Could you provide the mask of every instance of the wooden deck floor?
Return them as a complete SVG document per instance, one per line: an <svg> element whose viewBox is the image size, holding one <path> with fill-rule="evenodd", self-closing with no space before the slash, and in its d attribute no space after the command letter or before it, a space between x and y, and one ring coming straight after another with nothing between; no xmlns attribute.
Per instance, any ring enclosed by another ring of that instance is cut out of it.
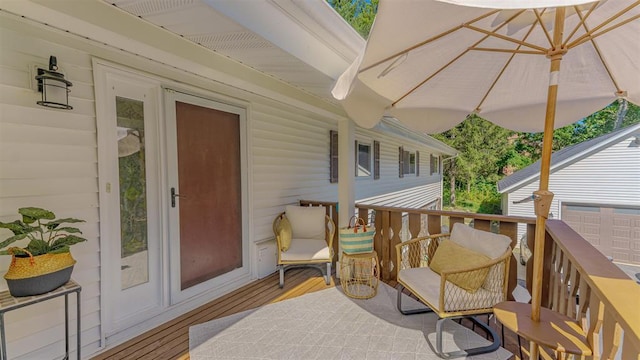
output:
<svg viewBox="0 0 640 360"><path fill-rule="evenodd" d="M296 297L308 293L325 289L335 285L326 285L323 279L315 269L303 269L288 270L284 289L279 289L277 273L256 281L217 299L126 342L95 356L92 360L115 359L177 359L184 360L189 359L188 351L189 345L189 327L198 324L268 304ZM505 334L506 348L519 358L517 348L517 340L513 334Z"/></svg>

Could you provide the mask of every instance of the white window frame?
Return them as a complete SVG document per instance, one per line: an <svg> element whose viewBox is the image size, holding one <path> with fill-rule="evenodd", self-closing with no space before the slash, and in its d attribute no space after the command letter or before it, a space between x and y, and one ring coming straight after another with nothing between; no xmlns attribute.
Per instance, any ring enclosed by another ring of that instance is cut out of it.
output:
<svg viewBox="0 0 640 360"><path fill-rule="evenodd" d="M356 179L372 179L373 177L374 166L373 151L373 142L369 141L362 141L356 140L355 145L355 175ZM360 145L368 147L368 162L369 168L367 169L369 173L368 175L360 175Z"/></svg>

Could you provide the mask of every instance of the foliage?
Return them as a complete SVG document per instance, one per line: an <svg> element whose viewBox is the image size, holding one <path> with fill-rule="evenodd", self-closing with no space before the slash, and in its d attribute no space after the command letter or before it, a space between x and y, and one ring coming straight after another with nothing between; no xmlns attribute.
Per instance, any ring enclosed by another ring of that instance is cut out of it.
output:
<svg viewBox="0 0 640 360"><path fill-rule="evenodd" d="M449 161L444 162L445 183L454 180L453 191L459 187L466 188L467 193L484 183L494 183L499 180L501 171L500 161L508 154L509 138L514 133L491 123L475 115L471 115L464 121L454 128L443 133L435 135L435 137L453 147L459 151L459 156ZM445 200L447 204L449 198L455 198L455 194L451 194L448 188L449 196Z"/></svg>
<svg viewBox="0 0 640 360"><path fill-rule="evenodd" d="M367 39L377 11L379 0L326 0L342 18L343 17L363 38Z"/></svg>
<svg viewBox="0 0 640 360"><path fill-rule="evenodd" d="M456 209L484 213L500 213L500 197L495 188L495 184L502 178L533 163L540 158L543 133L517 133L503 129L476 116L469 116L466 120L454 128L435 137L460 151L458 157L444 161L444 182L454 186L444 186L444 205L451 206ZM616 101L603 109L573 124L554 131L553 146L554 151L606 134L618 128L640 123L640 107L621 101Z"/></svg>
<svg viewBox="0 0 640 360"><path fill-rule="evenodd" d="M117 97L116 102L116 109L118 117L118 126L127 129L128 136L135 136L140 144L140 149L128 155L119 156L118 161L120 200L120 210L121 256L125 257L142 251L147 250L147 211L146 178L145 164L146 164L144 118L144 103L141 101Z"/></svg>
<svg viewBox="0 0 640 360"><path fill-rule="evenodd" d="M616 101L603 109L575 123L555 130L553 140L553 151L557 151L565 147L586 141L608 133L617 128L625 127L633 124L640 123L640 107L631 103L627 103L628 110L620 112L620 106L625 104L621 101ZM518 153L530 157L533 163L540 158L543 138L543 132L538 133L519 133L515 149ZM624 113L620 120L617 117Z"/></svg>
<svg viewBox="0 0 640 360"><path fill-rule="evenodd" d="M22 220L18 220L8 223L0 222L0 228L5 228L10 230L14 235L0 242L0 249L8 248L4 250L0 250L0 255L8 255L27 256L29 252L34 256L50 253L62 253L69 252L70 246L87 240L74 234L82 234L78 228L60 225L67 223L79 223L85 221L73 218L55 219L55 214L51 211L40 208L31 207L19 208L18 213L22 215ZM8 247L16 242L25 239L30 240L27 246L23 248L17 247ZM43 220L51 220L47 222L43 222Z"/></svg>
<svg viewBox="0 0 640 360"><path fill-rule="evenodd" d="M470 191L459 189L456 194L457 200L455 205L453 205L446 200L444 206L451 210L490 214L501 214L501 196L497 191L495 183L483 182L474 185ZM444 193L445 199L449 199L449 189L445 188Z"/></svg>

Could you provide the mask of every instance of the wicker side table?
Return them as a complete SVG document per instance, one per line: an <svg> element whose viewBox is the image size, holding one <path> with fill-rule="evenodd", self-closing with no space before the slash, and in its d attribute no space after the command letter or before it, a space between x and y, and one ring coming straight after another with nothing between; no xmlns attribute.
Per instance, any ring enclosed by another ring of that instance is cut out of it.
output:
<svg viewBox="0 0 640 360"><path fill-rule="evenodd" d="M352 254L342 253L340 273L340 279L343 290L347 296L358 299L367 299L376 296L379 282L379 264L377 254L374 250L372 253Z"/></svg>

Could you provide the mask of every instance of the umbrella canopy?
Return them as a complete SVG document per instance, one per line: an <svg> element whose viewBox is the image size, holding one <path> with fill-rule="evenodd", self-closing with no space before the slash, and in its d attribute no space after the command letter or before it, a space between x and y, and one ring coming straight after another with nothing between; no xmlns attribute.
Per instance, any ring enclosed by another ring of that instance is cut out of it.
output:
<svg viewBox="0 0 640 360"><path fill-rule="evenodd" d="M601 109L617 98L624 98L640 104L640 0L606 0L588 3L580 0L415 0L382 1L364 51L338 80L332 92L355 122L364 127L373 127L383 115L392 115L412 128L434 133L449 129L465 119L468 114L475 113L499 126L518 131L544 131L539 190L534 193L536 220L533 272L531 320L540 322L540 311L545 224L553 194L548 189L553 129L570 124ZM537 347L532 343L531 358L537 357Z"/></svg>
<svg viewBox="0 0 640 360"><path fill-rule="evenodd" d="M341 101L349 116L360 126L373 127L384 114L393 116L414 129L434 133L449 129L465 119L468 114L475 113L499 126L518 131L536 132L544 129L549 79L549 55L554 53L555 8L521 9L495 9L501 6L522 6L534 2L536 6L577 4L566 8L560 51L567 50L562 59L562 71L554 75L559 86L554 127L562 127L600 110L618 97L624 97L636 104L640 103L640 10L637 1L621 0L580 4L586 1L556 0L534 1L466 0L450 1L488 7L471 7L430 0L420 1L380 1L377 16L364 52L339 79L333 90L334 97Z"/></svg>

